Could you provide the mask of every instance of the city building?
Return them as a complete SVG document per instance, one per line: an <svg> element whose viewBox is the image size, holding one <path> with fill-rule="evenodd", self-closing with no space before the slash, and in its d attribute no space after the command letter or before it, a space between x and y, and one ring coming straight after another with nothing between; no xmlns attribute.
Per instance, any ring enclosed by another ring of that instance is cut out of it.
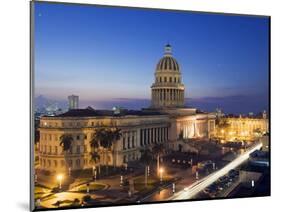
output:
<svg viewBox="0 0 281 212"><path fill-rule="evenodd" d="M76 109L80 108L79 107L79 96L74 95L70 95L69 97L68 95L68 102L69 110Z"/></svg>
<svg viewBox="0 0 281 212"><path fill-rule="evenodd" d="M208 113L199 112L196 108L188 108L184 107L184 86L178 63L171 55L171 45L166 45L164 55L157 65L155 73L155 81L151 87L152 96L151 99L151 107L140 110L128 110L119 108L111 110L96 110L89 107L85 109L72 109L65 113L55 116L47 116L41 117L39 129L40 133L39 152L39 159L40 169L53 172L65 171L66 165L73 170L83 169L92 167L91 158L91 148L90 143L97 128L117 128L121 130L122 137L115 142L109 152L105 153L104 149L99 149L101 157L100 164L104 165L106 162L110 165L115 166L123 166L132 162L139 160L142 150L148 147L152 147L156 144L160 143L164 144L167 152L172 150L189 151L188 141L194 139L208 139L215 135L215 115ZM68 153L64 152L60 143L63 135L68 135L72 137L72 146Z"/></svg>
<svg viewBox="0 0 281 212"><path fill-rule="evenodd" d="M245 116L239 115L240 116L230 115L226 115L219 119L219 122L216 129L216 136L227 141L244 140L253 140L263 135L268 132L269 128L268 127L268 120L265 110L262 114L254 115L249 115Z"/></svg>

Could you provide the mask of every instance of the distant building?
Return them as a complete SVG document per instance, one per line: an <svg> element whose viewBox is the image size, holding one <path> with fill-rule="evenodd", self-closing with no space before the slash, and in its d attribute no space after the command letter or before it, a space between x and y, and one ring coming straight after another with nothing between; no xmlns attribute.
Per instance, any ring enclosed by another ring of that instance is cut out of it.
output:
<svg viewBox="0 0 281 212"><path fill-rule="evenodd" d="M219 138L227 140L225 141L246 140L253 140L260 137L265 134L269 131L268 122L267 116L265 110L262 114L254 116L253 114L246 116L239 115L239 116L232 115L228 115L224 116L220 119L218 124L216 128L216 136Z"/></svg>
<svg viewBox="0 0 281 212"><path fill-rule="evenodd" d="M69 96L68 95L68 100L69 110L76 109L80 108L79 107L79 96L73 95Z"/></svg>

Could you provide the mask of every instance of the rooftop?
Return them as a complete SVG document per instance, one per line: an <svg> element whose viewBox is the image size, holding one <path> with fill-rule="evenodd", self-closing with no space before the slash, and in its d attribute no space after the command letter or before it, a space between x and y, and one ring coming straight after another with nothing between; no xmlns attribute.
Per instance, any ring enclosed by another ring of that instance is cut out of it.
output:
<svg viewBox="0 0 281 212"><path fill-rule="evenodd" d="M128 115L137 116L144 116L158 115L162 115L166 114L158 111L152 111L134 110L128 110L124 109L119 112L115 112L114 110L96 110L91 108L88 108L84 109L73 109L61 114L52 117L87 117L106 116L118 116L116 117L123 116L130 116Z"/></svg>

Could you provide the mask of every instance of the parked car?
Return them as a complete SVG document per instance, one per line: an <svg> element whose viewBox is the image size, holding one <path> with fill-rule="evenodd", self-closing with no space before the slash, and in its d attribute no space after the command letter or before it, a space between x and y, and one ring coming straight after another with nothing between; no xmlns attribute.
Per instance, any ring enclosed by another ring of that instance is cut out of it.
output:
<svg viewBox="0 0 281 212"><path fill-rule="evenodd" d="M239 171L234 169L233 169L229 171L228 176L232 178L235 178L239 176Z"/></svg>

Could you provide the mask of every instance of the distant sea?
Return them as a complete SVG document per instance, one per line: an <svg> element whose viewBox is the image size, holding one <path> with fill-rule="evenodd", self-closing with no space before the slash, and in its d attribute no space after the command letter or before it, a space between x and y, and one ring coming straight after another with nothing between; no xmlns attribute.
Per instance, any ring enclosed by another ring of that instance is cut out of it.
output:
<svg viewBox="0 0 281 212"><path fill-rule="evenodd" d="M261 97L237 95L238 96L216 97L190 98L185 98L185 105L188 107L194 107L207 112L213 112L217 108L222 109L224 113L241 114L247 114L250 112L256 113L260 112L264 110L268 111L268 97ZM142 99L120 98L114 98L114 99L99 101L91 100L93 101L86 101L81 98L79 104L80 108L86 108L88 105L95 109L111 109L115 106L123 107L124 108L137 110L142 108L146 108L150 106L150 99ZM64 109L68 108L67 107L67 100L57 100L45 97L46 96L40 95L35 98L35 107L39 109L49 107L56 107Z"/></svg>

